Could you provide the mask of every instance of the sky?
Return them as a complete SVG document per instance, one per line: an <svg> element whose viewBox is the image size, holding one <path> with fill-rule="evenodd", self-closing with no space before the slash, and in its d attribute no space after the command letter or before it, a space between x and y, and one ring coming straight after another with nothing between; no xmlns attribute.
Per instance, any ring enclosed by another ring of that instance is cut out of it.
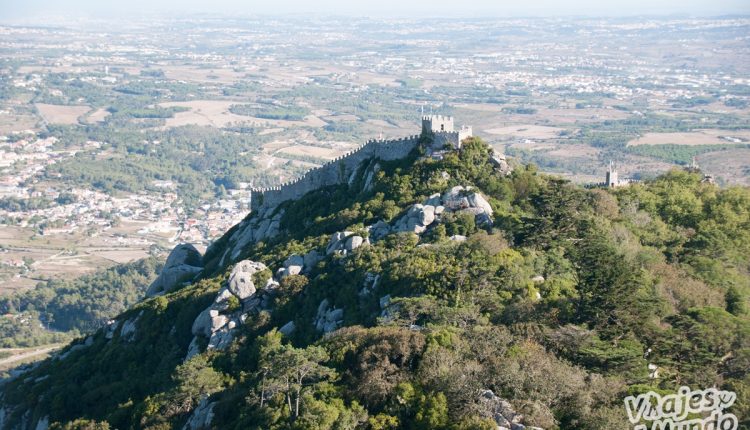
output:
<svg viewBox="0 0 750 430"><path fill-rule="evenodd" d="M0 20L27 19L58 14L86 17L111 17L157 13L200 13L211 12L220 14L245 15L293 14L340 15L382 17L458 17L579 16L685 15L698 16L711 16L733 14L750 14L750 0L511 0L381 0L373 1L351 0L135 0L0 0Z"/></svg>

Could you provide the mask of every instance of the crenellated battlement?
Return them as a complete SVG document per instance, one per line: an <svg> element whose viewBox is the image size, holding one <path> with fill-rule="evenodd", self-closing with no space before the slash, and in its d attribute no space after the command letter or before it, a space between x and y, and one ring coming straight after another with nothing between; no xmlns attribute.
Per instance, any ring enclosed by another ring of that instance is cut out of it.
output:
<svg viewBox="0 0 750 430"><path fill-rule="evenodd" d="M309 192L322 187L350 182L352 175L363 161L370 158L378 158L386 161L404 158L418 145L420 135L415 135L401 138L388 140L376 139L369 140L355 149L333 159L319 167L312 169L299 178L274 187L258 188L251 189L251 210L256 211L263 207L267 208L276 206L284 201L297 199Z"/></svg>
<svg viewBox="0 0 750 430"><path fill-rule="evenodd" d="M285 201L299 199L307 193L322 187L347 183L351 183L357 170L363 161L372 158L377 158L387 161L405 158L418 144L422 136L428 136L432 143L430 148L441 149L448 143L454 148L459 149L463 139L473 136L471 127L462 127L459 131L454 131L453 117L438 115L431 115L422 117L422 134L388 140L376 139L369 140L355 149L333 159L319 167L312 169L299 178L274 187L251 189L251 210L256 211L262 208L269 208L274 207Z"/></svg>

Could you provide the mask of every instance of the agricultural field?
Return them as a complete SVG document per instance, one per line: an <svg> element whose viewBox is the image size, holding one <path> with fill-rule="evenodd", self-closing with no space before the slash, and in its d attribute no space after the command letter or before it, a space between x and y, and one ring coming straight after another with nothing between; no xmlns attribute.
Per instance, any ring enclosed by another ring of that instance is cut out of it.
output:
<svg viewBox="0 0 750 430"><path fill-rule="evenodd" d="M77 124L81 116L90 111L90 107L86 106L76 106L56 105L41 103L37 103L35 106L42 120L51 124Z"/></svg>
<svg viewBox="0 0 750 430"><path fill-rule="evenodd" d="M691 146L692 145L719 145L731 143L745 143L750 142L750 130L725 130L709 129L707 130L697 130L690 132L658 133L647 133L642 136L627 143L628 146L649 145L663 145L667 144Z"/></svg>

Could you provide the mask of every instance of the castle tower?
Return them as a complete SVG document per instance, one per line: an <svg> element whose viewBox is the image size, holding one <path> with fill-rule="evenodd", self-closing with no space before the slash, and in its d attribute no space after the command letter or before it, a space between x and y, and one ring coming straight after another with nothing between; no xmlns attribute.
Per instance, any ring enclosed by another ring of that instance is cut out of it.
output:
<svg viewBox="0 0 750 430"><path fill-rule="evenodd" d="M618 186L619 182L618 175L617 171L614 168L613 162L610 159L610 162L608 170L606 174L606 186L609 187L614 187Z"/></svg>
<svg viewBox="0 0 750 430"><path fill-rule="evenodd" d="M472 131L471 127L463 127L459 130L454 130L454 117L438 115L428 115L422 117L422 136L429 136L432 141L432 147L435 149L442 149L446 144L450 144L454 149L460 149L462 140L472 136Z"/></svg>
<svg viewBox="0 0 750 430"><path fill-rule="evenodd" d="M422 133L425 134L429 133L452 132L454 131L454 124L453 117L444 116L440 115L430 115L422 117Z"/></svg>

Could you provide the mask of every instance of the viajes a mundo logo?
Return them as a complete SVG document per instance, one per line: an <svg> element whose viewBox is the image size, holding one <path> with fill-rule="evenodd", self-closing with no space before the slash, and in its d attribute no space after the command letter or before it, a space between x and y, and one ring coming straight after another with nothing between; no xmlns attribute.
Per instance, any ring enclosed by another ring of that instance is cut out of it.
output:
<svg viewBox="0 0 750 430"><path fill-rule="evenodd" d="M736 416L725 411L736 401L736 393L710 388L703 390L693 390L683 385L676 394L661 395L652 391L636 396L628 396L624 400L630 422L634 425L634 430L736 430L738 426L738 420Z"/></svg>

